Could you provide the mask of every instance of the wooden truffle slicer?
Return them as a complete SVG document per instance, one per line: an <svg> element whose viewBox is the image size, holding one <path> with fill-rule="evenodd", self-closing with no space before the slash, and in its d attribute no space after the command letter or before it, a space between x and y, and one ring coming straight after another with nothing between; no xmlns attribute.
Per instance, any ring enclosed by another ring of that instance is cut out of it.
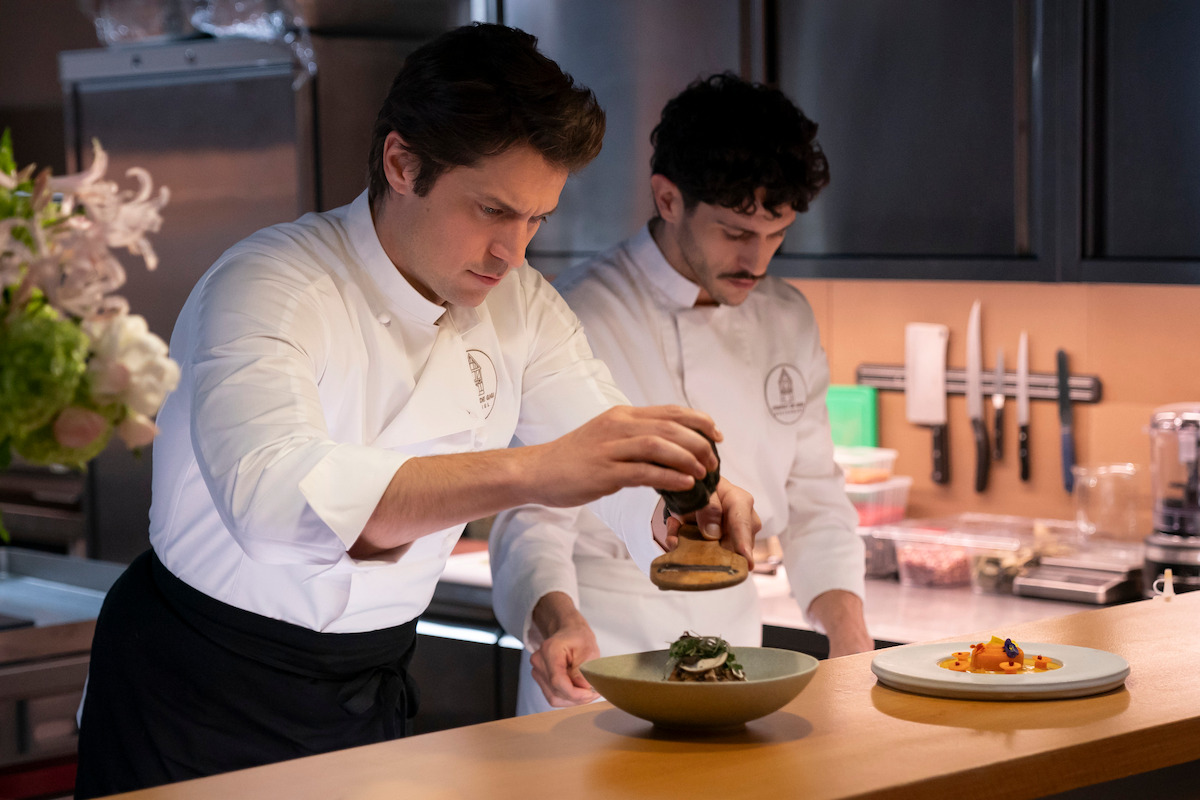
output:
<svg viewBox="0 0 1200 800"><path fill-rule="evenodd" d="M743 556L721 547L718 541L706 539L695 525L685 524L679 529L678 547L651 562L650 573L651 581L662 590L699 591L718 589L737 585L746 579L748 574L748 562Z"/></svg>

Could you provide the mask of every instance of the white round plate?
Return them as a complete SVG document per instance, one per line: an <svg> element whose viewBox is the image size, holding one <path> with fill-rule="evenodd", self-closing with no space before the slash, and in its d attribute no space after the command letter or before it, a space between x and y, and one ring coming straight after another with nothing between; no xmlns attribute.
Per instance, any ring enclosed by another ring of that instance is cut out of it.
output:
<svg viewBox="0 0 1200 800"><path fill-rule="evenodd" d="M954 672L937 665L956 651L969 650L973 642L953 642L893 647L879 651L872 661L872 671L881 683L894 688L919 694L956 699L989 700L1025 700L1070 698L1098 694L1121 686L1130 672L1129 662L1114 653L1085 647L1045 643L1019 643L1027 658L1040 654L1063 663L1061 668L1044 672L1030 672L1012 675Z"/></svg>

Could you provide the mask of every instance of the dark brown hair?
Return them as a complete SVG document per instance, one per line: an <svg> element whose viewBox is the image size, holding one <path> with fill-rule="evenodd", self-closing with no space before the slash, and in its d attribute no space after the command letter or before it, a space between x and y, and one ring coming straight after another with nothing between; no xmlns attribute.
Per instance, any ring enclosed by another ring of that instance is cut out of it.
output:
<svg viewBox="0 0 1200 800"><path fill-rule="evenodd" d="M537 38L515 28L479 23L449 31L411 53L394 81L375 123L369 158L370 200L386 195L389 188L383 168L383 144L392 130L398 133L419 162L414 191L423 197L440 175L453 167L474 165L480 158L497 155L516 145L530 145L551 163L575 172L600 153L606 118L591 90L581 86L536 48Z"/></svg>
<svg viewBox="0 0 1200 800"><path fill-rule="evenodd" d="M651 162L652 172L669 178L679 188L690 211L699 201L748 213L756 210L756 190L765 189L764 205L768 211L787 205L802 213L829 180L829 165L816 139L818 127L780 91L744 80L734 74L724 73L694 82L665 105L660 121L650 136L654 150Z"/></svg>

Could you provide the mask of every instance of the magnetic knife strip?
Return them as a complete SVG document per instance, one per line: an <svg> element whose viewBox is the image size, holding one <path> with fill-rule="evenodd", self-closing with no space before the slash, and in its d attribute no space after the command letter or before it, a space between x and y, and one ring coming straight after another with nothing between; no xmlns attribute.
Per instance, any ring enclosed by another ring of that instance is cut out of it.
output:
<svg viewBox="0 0 1200 800"><path fill-rule="evenodd" d="M881 390L905 391L905 366L899 365L860 364L856 372L856 380L859 385L871 386ZM1072 374L1069 379L1071 402L1098 403L1102 395L1102 384L1097 376ZM1029 399L1057 400L1059 395L1057 375L1052 373L1032 373L1028 375ZM946 370L946 394L951 395L964 395L966 390L966 369L951 368ZM1005 372L1002 393L1010 397L1016 397L1017 377L1016 372ZM982 390L985 396L996 393L994 373L984 371L981 375Z"/></svg>

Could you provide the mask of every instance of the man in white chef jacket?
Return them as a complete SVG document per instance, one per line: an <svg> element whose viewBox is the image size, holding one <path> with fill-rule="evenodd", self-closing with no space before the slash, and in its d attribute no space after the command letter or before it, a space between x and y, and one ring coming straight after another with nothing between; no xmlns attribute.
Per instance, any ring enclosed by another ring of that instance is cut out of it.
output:
<svg viewBox="0 0 1200 800"><path fill-rule="evenodd" d="M873 649L863 616L864 560L854 512L835 463L825 401L829 371L812 310L800 292L765 271L791 223L828 182L828 164L815 138L817 127L780 92L722 74L694 84L667 104L654 132L651 187L658 215L629 240L560 276L556 285L583 322L594 352L608 363L618 384L635 403L678 403L709 412L726 436L720 447L722 474L752 492L765 536L779 536L792 592L809 622L828 636L831 657ZM597 697L577 668L589 658L664 648L686 630L752 646L761 644L761 617L754 582L711 592L663 592L648 582L613 531L588 510L526 506L500 514L489 536L496 614L506 629L525 642L517 711L527 713L591 701Z"/></svg>
<svg viewBox="0 0 1200 800"><path fill-rule="evenodd" d="M155 449L150 537L153 549L133 563L109 593L98 621L80 729L78 797L104 795L401 736L417 702L407 673L417 621L466 522L527 501L566 507L592 502L643 569L670 544L679 520L665 520L655 489L685 491L717 465L706 436L722 438L709 416L679 406L631 409L560 296L523 259L537 226L555 209L565 179L597 155L603 133L603 114L592 95L536 50L534 37L502 26L479 25L451 31L411 54L395 81L374 128L369 190L348 206L265 229L233 247L201 278L180 315L170 346L183 377L161 412ZM757 523L749 495L725 481L696 520L731 548L748 554ZM528 446L508 449L514 435Z"/></svg>

